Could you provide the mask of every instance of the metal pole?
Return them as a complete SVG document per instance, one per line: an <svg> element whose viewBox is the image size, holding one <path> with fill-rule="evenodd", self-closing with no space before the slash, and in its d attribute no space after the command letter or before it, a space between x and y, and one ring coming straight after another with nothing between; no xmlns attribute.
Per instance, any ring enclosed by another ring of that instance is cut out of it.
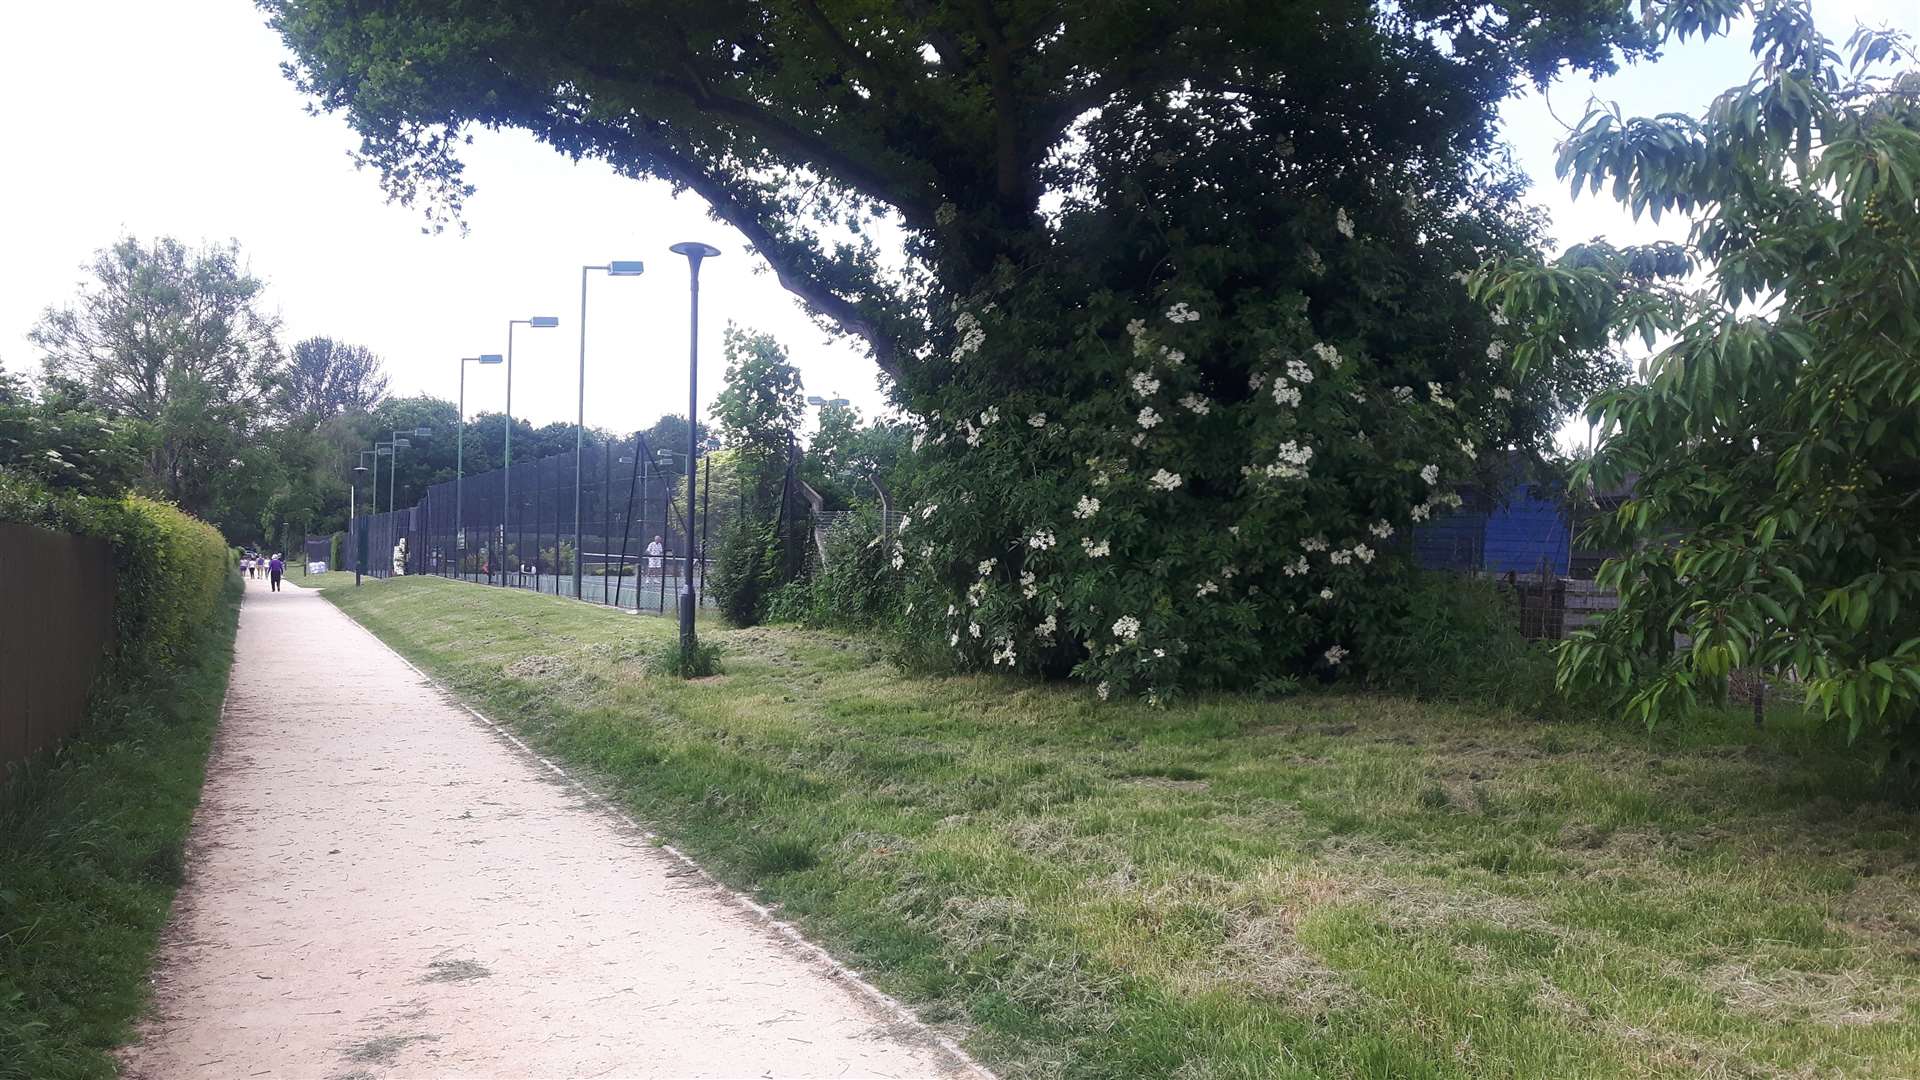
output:
<svg viewBox="0 0 1920 1080"><path fill-rule="evenodd" d="M455 542L455 576L464 581L464 495L463 491L464 419L464 374L468 359L460 358L460 366L458 416L456 426L456 520L454 524Z"/></svg>
<svg viewBox="0 0 1920 1080"><path fill-rule="evenodd" d="M513 328L519 320L509 320L509 340L506 358L506 423L504 445L503 484L503 500L501 508L501 546L503 550L500 554L502 576L501 583L506 586L506 544L507 516L510 512L511 451L512 417L511 407L513 359Z"/></svg>
<svg viewBox="0 0 1920 1080"><path fill-rule="evenodd" d="M394 440L393 451L390 457L390 475L389 514L393 513L397 507L397 463L399 446L398 441L399 435L396 431L393 436Z"/></svg>
<svg viewBox="0 0 1920 1080"><path fill-rule="evenodd" d="M687 469L688 487L687 549L685 555L685 581L681 582L680 601L680 634L683 664L691 664L697 643L691 581L694 570L695 546L690 525L692 514L692 466L697 449L697 374L698 352L699 274L701 256L690 257L689 408L687 418L689 427Z"/></svg>
<svg viewBox="0 0 1920 1080"><path fill-rule="evenodd" d="M578 397L576 428L574 521L573 534L575 549L573 572L574 595L576 599L582 598L582 530L581 526L584 434L584 391L588 273L593 267L582 266L581 275L581 293L579 334ZM556 538L556 556L560 542Z"/></svg>

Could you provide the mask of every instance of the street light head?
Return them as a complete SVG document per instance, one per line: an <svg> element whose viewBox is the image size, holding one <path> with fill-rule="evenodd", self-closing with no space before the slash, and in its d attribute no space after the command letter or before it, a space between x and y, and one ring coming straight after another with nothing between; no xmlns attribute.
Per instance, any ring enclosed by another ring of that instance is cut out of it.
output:
<svg viewBox="0 0 1920 1080"><path fill-rule="evenodd" d="M363 465L357 465L352 468L353 473L365 473L370 471L369 468Z"/></svg>
<svg viewBox="0 0 1920 1080"><path fill-rule="evenodd" d="M637 276L643 273L644 269L643 262L638 260L615 260L609 262L607 271L610 276Z"/></svg>
<svg viewBox="0 0 1920 1080"><path fill-rule="evenodd" d="M503 362L504 358L502 354L483 354L475 358L480 364L499 364Z"/></svg>
<svg viewBox="0 0 1920 1080"><path fill-rule="evenodd" d="M431 428L426 426L420 426L413 429L413 435L417 437L426 437L432 434Z"/></svg>
<svg viewBox="0 0 1920 1080"><path fill-rule="evenodd" d="M403 438L393 440L392 445L395 448L411 448L411 444L410 440Z"/></svg>
<svg viewBox="0 0 1920 1080"><path fill-rule="evenodd" d="M559 321L557 317L551 316L536 316L527 320L530 326L536 328L554 328L559 325Z"/></svg>
<svg viewBox="0 0 1920 1080"><path fill-rule="evenodd" d="M377 454L383 456L390 456L393 452L393 446L384 444L377 448Z"/></svg>
<svg viewBox="0 0 1920 1080"><path fill-rule="evenodd" d="M685 256L697 265L702 258L716 257L722 254L720 250L710 245L700 242L682 242L671 245L669 251Z"/></svg>
<svg viewBox="0 0 1920 1080"><path fill-rule="evenodd" d="M805 398L807 405L818 407L826 404L826 399L818 395L810 395Z"/></svg>

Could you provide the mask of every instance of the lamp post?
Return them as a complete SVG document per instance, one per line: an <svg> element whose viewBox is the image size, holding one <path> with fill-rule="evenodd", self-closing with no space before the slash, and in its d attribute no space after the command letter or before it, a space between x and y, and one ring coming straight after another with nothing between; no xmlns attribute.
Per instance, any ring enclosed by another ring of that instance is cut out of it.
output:
<svg viewBox="0 0 1920 1080"><path fill-rule="evenodd" d="M486 365L502 363L503 357L499 354L483 354L479 356L462 358L460 363L459 396L458 406L459 416L456 428L456 574L464 580L464 544L463 461L464 437L464 381L466 365L471 362Z"/></svg>
<svg viewBox="0 0 1920 1080"><path fill-rule="evenodd" d="M431 434L431 429L425 426L420 426L408 431L394 431L390 444L396 452L392 455L393 459L390 464L390 478L389 513L396 511L397 495L397 449L412 448L408 436L425 438Z"/></svg>
<svg viewBox="0 0 1920 1080"><path fill-rule="evenodd" d="M606 264L583 266L581 273L581 299L579 331L578 406L576 429L574 524L573 580L576 600L582 597L582 510L584 419L584 391L586 346L587 286L589 271L602 271L611 277L638 276L644 272L643 262L636 260L613 260Z"/></svg>
<svg viewBox="0 0 1920 1080"><path fill-rule="evenodd" d="M687 258L690 271L690 301L688 447L689 480L688 485L688 510L685 521L689 523L693 520L693 485L691 481L691 466L697 455L697 379L699 292L699 271L703 259L720 256L721 252L713 246L699 242L682 242L671 245L670 250ZM683 662L690 661L697 642L694 620L694 595L692 582L695 571L697 542L689 524L685 557L685 569L679 598L681 647Z"/></svg>
<svg viewBox="0 0 1920 1080"><path fill-rule="evenodd" d="M353 467L353 480L350 499L350 531L357 516L357 492L361 475L370 471L364 463L366 455L371 451L361 450L360 455L360 463ZM360 578L364 562L365 530L363 526L359 531L354 553L354 570L356 587L360 586Z"/></svg>
<svg viewBox="0 0 1920 1080"><path fill-rule="evenodd" d="M506 372L506 422L503 455L503 500L501 510L501 543L504 553L507 519L510 504L511 456L511 439L513 418L511 410L512 381L513 332L517 325L527 325L533 328L553 328L560 324L556 316L534 316L526 319L514 319L509 321L508 346L505 356ZM505 583L505 565L503 561L502 582Z"/></svg>

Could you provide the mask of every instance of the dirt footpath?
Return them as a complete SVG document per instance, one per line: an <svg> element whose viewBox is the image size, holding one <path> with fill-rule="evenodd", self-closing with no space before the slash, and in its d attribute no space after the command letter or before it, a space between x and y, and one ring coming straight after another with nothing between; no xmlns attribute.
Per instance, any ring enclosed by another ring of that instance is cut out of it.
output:
<svg viewBox="0 0 1920 1080"><path fill-rule="evenodd" d="M379 1077L898 1077L983 1075L812 955L443 695L315 592L289 587L277 595L249 581L224 722L189 845L189 878L179 897L156 977L156 1006L142 1042L125 1052L125 1075L143 1078L288 1077L367 1080Z"/></svg>

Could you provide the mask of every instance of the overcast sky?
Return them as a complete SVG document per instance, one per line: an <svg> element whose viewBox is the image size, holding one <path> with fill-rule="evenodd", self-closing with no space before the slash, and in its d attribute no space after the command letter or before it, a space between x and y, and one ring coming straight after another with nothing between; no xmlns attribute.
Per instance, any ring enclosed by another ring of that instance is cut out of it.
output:
<svg viewBox="0 0 1920 1080"><path fill-rule="evenodd" d="M0 144L7 158L0 280L0 363L35 370L40 357L25 335L47 306L70 299L93 252L127 233L147 240L167 233L190 243L237 239L284 321L287 342L318 333L369 346L385 358L395 393L455 397L458 356L505 349L508 319L559 315L560 329L516 332L514 412L537 423L574 418L581 264L644 259L645 277L591 281L586 422L625 431L686 407L686 267L667 245L683 239L707 240L726 252L703 269L702 409L720 387L722 326L730 319L775 333L793 351L810 394L844 394L871 414L881 403L871 364L850 344L827 340L729 227L712 222L694 197L673 198L664 185L620 179L599 164L574 165L520 133L479 133L465 156L477 193L467 204L469 235L423 236L416 211L385 205L374 174L356 171L347 154L356 143L341 119L306 116L303 99L278 71L286 51L246 0L66 0L10 6L0 24ZM1563 82L1549 97L1518 100L1506 109L1507 133L1563 243L1600 235L1631 243L1673 233L1634 223L1603 199L1572 200L1552 179L1553 146L1564 130L1551 114L1575 123L1593 94L1638 113L1697 109L1752 69L1744 37L1674 48L1667 58L1595 84ZM1920 0L1815 0L1826 33L1842 42L1859 19L1920 33ZM468 411L500 407L504 383L496 369L473 369L468 386Z"/></svg>

